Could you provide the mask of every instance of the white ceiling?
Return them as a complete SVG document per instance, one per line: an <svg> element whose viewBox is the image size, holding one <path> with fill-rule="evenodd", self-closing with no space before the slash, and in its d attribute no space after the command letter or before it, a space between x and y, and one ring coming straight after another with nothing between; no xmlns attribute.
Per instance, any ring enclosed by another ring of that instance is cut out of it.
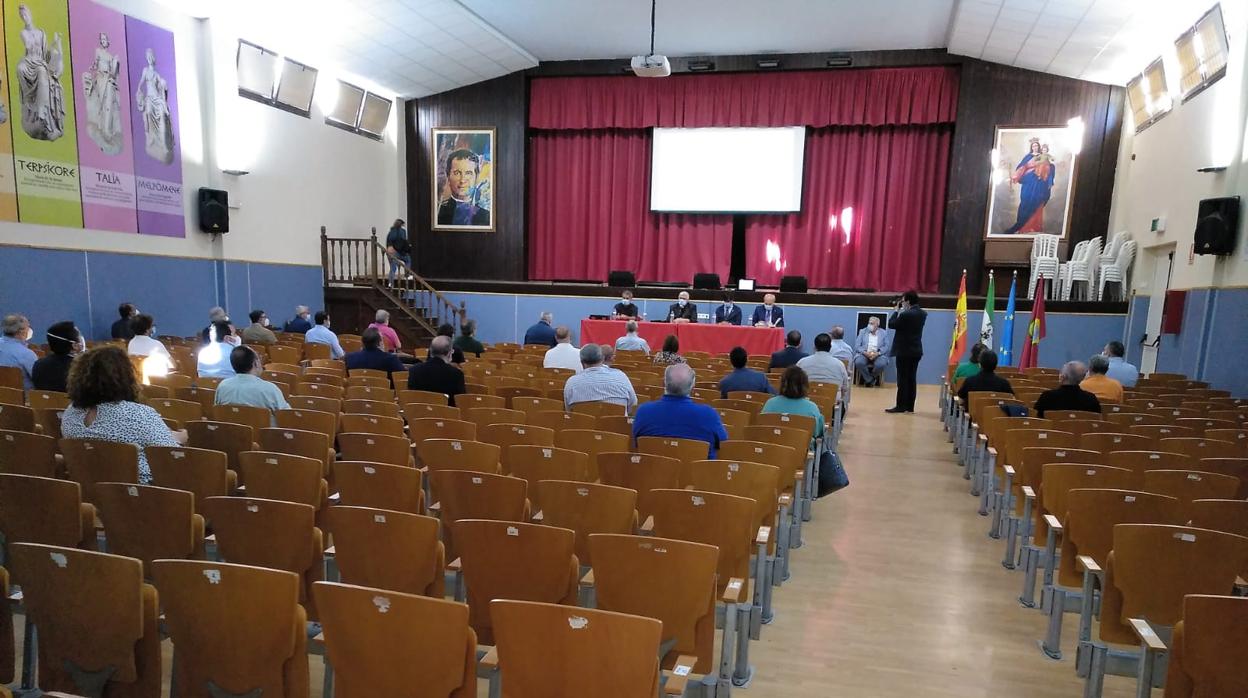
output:
<svg viewBox="0 0 1248 698"><path fill-rule="evenodd" d="M788 53L947 47L951 53L1093 81L1122 84L1141 71L1216 0L658 0L655 51L671 56ZM468 85L537 65L538 61L628 57L649 51L650 3L645 0L276 0L160 0L195 15L226 19L244 38L314 66L342 72L404 98L419 97ZM1222 0L1223 8L1243 6L1248 0Z"/></svg>

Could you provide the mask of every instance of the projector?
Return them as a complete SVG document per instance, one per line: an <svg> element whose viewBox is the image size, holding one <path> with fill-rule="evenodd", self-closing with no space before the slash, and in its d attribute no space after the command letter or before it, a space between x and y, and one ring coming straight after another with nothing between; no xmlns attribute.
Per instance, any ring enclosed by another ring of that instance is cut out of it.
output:
<svg viewBox="0 0 1248 698"><path fill-rule="evenodd" d="M662 55L650 55L646 56L634 56L631 60L631 70L639 77L665 77L671 75L671 67L667 57Z"/></svg>

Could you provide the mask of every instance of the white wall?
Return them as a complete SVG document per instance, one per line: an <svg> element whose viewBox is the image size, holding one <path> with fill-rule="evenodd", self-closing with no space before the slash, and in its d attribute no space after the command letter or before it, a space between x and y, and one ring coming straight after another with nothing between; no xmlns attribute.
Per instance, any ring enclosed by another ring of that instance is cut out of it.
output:
<svg viewBox="0 0 1248 698"><path fill-rule="evenodd" d="M103 4L176 33L178 91L187 231L185 239L0 222L0 243L276 263L320 264L319 226L326 225L331 236L366 236L369 226L376 226L382 235L402 207L403 153L399 139L403 105L396 102L382 143L328 125L315 102L309 119L238 96L234 67L238 37L264 45L263 26L242 31L219 19L195 19L150 0L106 0ZM230 195L230 232L216 240L199 231L195 208L198 187L226 188ZM223 168L248 170L249 174L238 178L220 173ZM302 60L316 68L315 59Z"/></svg>
<svg viewBox="0 0 1248 698"><path fill-rule="evenodd" d="M1226 76L1183 104L1176 94L1173 110L1140 133L1130 136L1131 124L1125 130L1115 190L1112 231L1130 230L1140 246L1132 286L1139 293L1152 296L1152 257L1146 249L1174 246L1176 251L1170 287L1177 289L1248 286L1248 246L1243 219L1248 218L1248 166L1245 162L1245 120L1248 115L1248 72L1246 62L1248 0L1220 0L1231 46ZM1239 241L1231 257L1196 256L1189 261L1199 200L1232 195L1244 196ZM1150 233L1150 222L1157 217L1166 218L1166 231L1161 234ZM1197 173L1198 167L1227 166L1223 173Z"/></svg>

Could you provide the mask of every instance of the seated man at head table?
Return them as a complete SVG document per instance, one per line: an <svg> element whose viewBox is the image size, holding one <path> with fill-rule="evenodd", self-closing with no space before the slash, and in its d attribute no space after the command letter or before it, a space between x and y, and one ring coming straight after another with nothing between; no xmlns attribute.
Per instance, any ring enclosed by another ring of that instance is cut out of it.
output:
<svg viewBox="0 0 1248 698"><path fill-rule="evenodd" d="M696 381L695 370L686 363L670 364L664 373L665 395L659 400L646 403L638 407L634 421L632 434L634 445L639 437L653 436L699 440L708 443L708 458L715 459L720 442L729 439L718 412L710 406L694 402L690 396Z"/></svg>
<svg viewBox="0 0 1248 698"><path fill-rule="evenodd" d="M639 314L638 306L633 302L634 295L631 290L626 290L622 292L622 297L620 302L615 304L613 311L613 319L620 320L636 319Z"/></svg>
<svg viewBox="0 0 1248 698"><path fill-rule="evenodd" d="M751 324L756 327L784 327L783 311L782 307L775 305L776 298L774 294L768 292L764 297L763 305L756 307L753 312L751 320Z"/></svg>
<svg viewBox="0 0 1248 698"><path fill-rule="evenodd" d="M734 370L723 378L719 384L721 398L729 398L731 392L739 391L764 392L770 394L775 394L775 390L764 373L747 367L748 359L748 353L743 347L737 346L732 349L729 354L729 359Z"/></svg>
<svg viewBox="0 0 1248 698"><path fill-rule="evenodd" d="M735 305L732 293L730 291L725 293L723 304L717 307L715 311L714 318L715 324L741 325L742 313L740 307Z"/></svg>
<svg viewBox="0 0 1248 698"><path fill-rule="evenodd" d="M888 354L891 344L887 331L880 328L880 319L876 316L871 316L866 327L859 333L856 341L854 363L866 386L874 386L880 384L888 364Z"/></svg>
<svg viewBox="0 0 1248 698"><path fill-rule="evenodd" d="M837 358L847 362L852 362L854 352L853 347L844 341L845 332L843 326L836 325L831 328L830 333L832 343L830 353Z"/></svg>
<svg viewBox="0 0 1248 698"><path fill-rule="evenodd" d="M678 300L669 307L668 321L675 323L695 323L698 321L697 314L697 306L689 301L691 295L686 291L681 291L678 295Z"/></svg>
<svg viewBox="0 0 1248 698"><path fill-rule="evenodd" d="M638 403L637 396L627 375L607 365L601 345L588 343L578 351L582 369L579 373L568 378L565 384L564 393L565 408L570 409L574 404L582 402L601 401L622 405L629 411Z"/></svg>
<svg viewBox="0 0 1248 698"><path fill-rule="evenodd" d="M799 331L795 330L791 330L786 337L786 344L785 348L772 354L768 370L778 368L787 368L798 363L798 361L809 355L801 350L801 345L802 337Z"/></svg>
<svg viewBox="0 0 1248 698"><path fill-rule="evenodd" d="M625 324L626 334L616 340L615 349L627 351L642 351L649 355L651 351L647 341L638 334L639 327L637 321L631 320Z"/></svg>
<svg viewBox="0 0 1248 698"><path fill-rule="evenodd" d="M1060 387L1043 392L1034 404L1036 416L1043 418L1047 411L1063 411L1067 410L1078 411L1101 412L1101 405L1096 395L1081 388L1080 383L1086 377L1087 369L1083 362L1071 361L1063 365L1060 372ZM981 353L981 369L983 359Z"/></svg>

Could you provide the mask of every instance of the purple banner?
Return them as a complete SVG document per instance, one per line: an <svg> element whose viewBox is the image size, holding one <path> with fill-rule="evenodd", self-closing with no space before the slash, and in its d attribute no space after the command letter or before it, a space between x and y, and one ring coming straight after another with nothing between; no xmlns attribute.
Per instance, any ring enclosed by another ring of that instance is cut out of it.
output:
<svg viewBox="0 0 1248 698"><path fill-rule="evenodd" d="M136 194L134 171L130 81L127 69L125 17L120 13L88 0L69 0L71 51L75 97L82 206L84 228L137 233Z"/></svg>
<svg viewBox="0 0 1248 698"><path fill-rule="evenodd" d="M177 99L174 39L172 32L128 16L125 20L127 57L130 87L134 106L132 122L134 171L137 196L138 233L178 237L185 237L184 200L182 189L182 166Z"/></svg>

